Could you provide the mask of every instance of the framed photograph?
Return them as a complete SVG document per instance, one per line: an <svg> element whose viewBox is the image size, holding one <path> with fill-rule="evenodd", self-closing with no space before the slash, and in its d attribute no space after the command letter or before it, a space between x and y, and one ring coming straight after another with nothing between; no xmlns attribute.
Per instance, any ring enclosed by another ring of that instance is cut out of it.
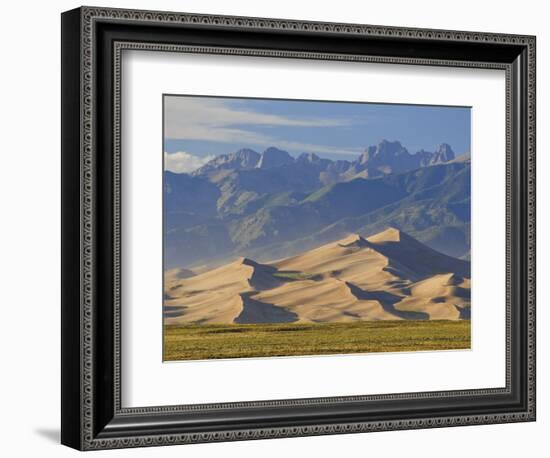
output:
<svg viewBox="0 0 550 458"><path fill-rule="evenodd" d="M257 357L471 349L470 315L471 295L470 246L471 196L471 107L306 100L174 95L164 95L164 182L163 186L164 288L164 361ZM405 135L409 144L421 144L445 136L463 153L458 155L447 142L411 153L399 140L383 140L366 148L355 146L377 135L398 138Z"/></svg>
<svg viewBox="0 0 550 458"><path fill-rule="evenodd" d="M83 7L62 14L62 444L82 450L498 423L535 420L535 37L527 36Z"/></svg>

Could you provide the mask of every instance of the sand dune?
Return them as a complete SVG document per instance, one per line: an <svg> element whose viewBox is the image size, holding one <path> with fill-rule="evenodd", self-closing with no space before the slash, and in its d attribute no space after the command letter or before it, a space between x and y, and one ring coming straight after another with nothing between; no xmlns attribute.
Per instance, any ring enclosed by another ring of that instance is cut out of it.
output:
<svg viewBox="0 0 550 458"><path fill-rule="evenodd" d="M292 257L263 265L244 257L224 266L192 276L183 275L175 268L165 274L165 304L164 315L166 324L189 323L271 323L294 322L333 322L363 320L436 319L469 319L470 296L469 263L438 253L397 229L391 228L366 239L356 234Z"/></svg>
<svg viewBox="0 0 550 458"><path fill-rule="evenodd" d="M430 319L457 319L462 318L461 314L470 313L466 311L470 306L470 280L461 277L455 274L448 273L434 276L416 283L411 286L411 295L405 298L397 304L397 309L404 311L410 311L423 312L429 315Z"/></svg>
<svg viewBox="0 0 550 458"><path fill-rule="evenodd" d="M245 324L254 323L281 323L294 322L299 320L298 315L284 308L260 301L251 297L254 294L244 293L239 296L241 296L242 304L242 311L234 320L235 323Z"/></svg>
<svg viewBox="0 0 550 458"><path fill-rule="evenodd" d="M254 297L259 300L277 305L295 313L301 321L310 322L332 322L362 320L396 319L396 317L386 312L378 301L361 299L354 295L347 283L335 278L327 278L320 281L309 280L290 282L277 288L259 293Z"/></svg>
<svg viewBox="0 0 550 458"><path fill-rule="evenodd" d="M456 259L438 252L426 246L407 234L394 228L390 228L382 232L368 238L368 241L374 249L391 260L390 266L398 270L402 270L404 274L411 275L419 279L432 275L444 273L455 273L461 276L470 278L470 263L467 261Z"/></svg>
<svg viewBox="0 0 550 458"><path fill-rule="evenodd" d="M216 323L233 322L243 313L243 303L242 294L263 289L269 289L279 286L282 282L272 275L277 271L274 267L257 263L246 258L241 258L232 263L192 277L180 279L173 276L165 279L165 324L186 322ZM175 314L176 308L180 312Z"/></svg>
<svg viewBox="0 0 550 458"><path fill-rule="evenodd" d="M313 275L319 275L327 277L334 277L354 284L363 289L387 289L398 290L409 282L402 283L397 276L386 270L389 265L389 259L373 249L366 239L354 234L344 239L325 245L300 255L272 263L280 270L286 270L306 272Z"/></svg>

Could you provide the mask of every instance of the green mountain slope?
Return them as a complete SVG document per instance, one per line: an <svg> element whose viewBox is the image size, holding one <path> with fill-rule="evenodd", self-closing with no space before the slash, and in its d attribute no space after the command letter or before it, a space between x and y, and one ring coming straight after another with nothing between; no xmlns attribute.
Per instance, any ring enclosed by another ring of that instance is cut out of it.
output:
<svg viewBox="0 0 550 458"><path fill-rule="evenodd" d="M217 263L236 256L249 256L260 261L288 256L353 232L366 236L376 233L389 226L399 228L432 248L451 256L469 260L470 253L470 161L452 161L441 164L427 166L399 174L389 174L374 178L356 178L327 185L321 183L319 171L327 168L325 164L304 159L268 168L216 169L208 168L208 173L193 175L165 173L164 199L165 219L165 268Z"/></svg>

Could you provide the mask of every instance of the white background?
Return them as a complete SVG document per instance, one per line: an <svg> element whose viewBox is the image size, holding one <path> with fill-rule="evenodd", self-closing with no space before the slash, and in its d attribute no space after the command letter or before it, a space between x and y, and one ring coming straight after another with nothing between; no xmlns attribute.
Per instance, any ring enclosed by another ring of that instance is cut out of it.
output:
<svg viewBox="0 0 550 458"><path fill-rule="evenodd" d="M29 1L23 4L9 3L2 10L4 21L1 30L2 61L0 110L2 115L0 197L2 216L0 251L2 320L0 333L2 357L0 400L1 453L6 456L69 456L77 453L57 445L59 433L59 305L60 299L59 180L60 12L80 5L72 1L45 2ZM542 1L464 1L451 4L438 1L360 2L345 0L334 2L281 0L268 2L207 0L185 1L119 0L115 2L97 0L98 5L318 20L534 34L538 35L538 209L538 269L539 286L538 329L544 331L550 324L549 304L550 296L543 283L550 274L548 234L550 230L549 204L550 180L542 179L550 173L550 137L544 128L550 121L550 97L546 80L550 80L549 55L550 34ZM548 445L547 435L550 425L550 400L546 390L538 389L538 423L501 425L247 442L102 452L109 456L162 456L217 457L296 456L307 453L319 456L352 455L427 457L435 456L460 457L490 452L492 456L509 457L522 455L543 456L542 447ZM538 387L549 386L549 333L540 332L538 338Z"/></svg>
<svg viewBox="0 0 550 458"><path fill-rule="evenodd" d="M129 407L353 395L504 387L505 383L505 84L503 70L431 67L263 58L132 51L123 56L122 125L123 200L122 233L123 272L122 285L122 406ZM363 354L340 356L329 356L162 363L161 307L162 287L162 149L162 93L180 93L286 98L436 104L472 107L472 254L472 348L465 351ZM491 188L485 185L487 176L493 176Z"/></svg>

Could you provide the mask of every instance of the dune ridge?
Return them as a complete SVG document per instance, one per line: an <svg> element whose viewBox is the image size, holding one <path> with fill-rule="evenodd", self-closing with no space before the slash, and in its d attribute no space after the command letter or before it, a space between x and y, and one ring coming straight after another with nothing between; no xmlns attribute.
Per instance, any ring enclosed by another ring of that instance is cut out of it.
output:
<svg viewBox="0 0 550 458"><path fill-rule="evenodd" d="M164 324L205 323L212 324L283 323L298 322L309 323L388 320L470 319L470 262L453 258L433 250L397 228L389 228L368 238L355 234L291 257L267 263L259 263L249 258L240 258L226 265L201 273L190 273L185 269L173 269L165 273Z"/></svg>

